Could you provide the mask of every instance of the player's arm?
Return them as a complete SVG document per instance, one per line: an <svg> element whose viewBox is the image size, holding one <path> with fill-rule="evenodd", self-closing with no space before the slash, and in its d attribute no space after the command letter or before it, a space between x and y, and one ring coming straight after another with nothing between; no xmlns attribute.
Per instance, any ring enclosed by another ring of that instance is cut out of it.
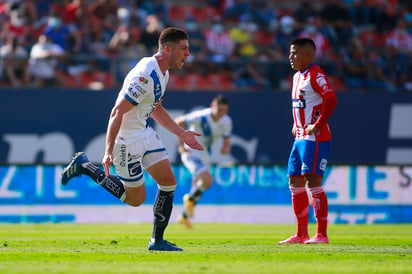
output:
<svg viewBox="0 0 412 274"><path fill-rule="evenodd" d="M326 77L325 79L327 87L320 87L317 82L311 79L311 84L314 89L322 98L323 102L322 107L320 111L320 114L317 119L313 124L305 125L305 130L307 134L311 134L325 125L327 121L332 114L337 104L337 99L334 91Z"/></svg>
<svg viewBox="0 0 412 274"><path fill-rule="evenodd" d="M126 113L133 107L133 104L124 97L121 100L117 101L115 105L112 109L109 120L106 134L106 138L105 153L102 162L105 172L107 178L109 175L109 170L114 158L113 153L113 149L116 137L119 131L122 122L123 116Z"/></svg>
<svg viewBox="0 0 412 274"><path fill-rule="evenodd" d="M221 154L229 154L231 150L231 142L230 137L224 137L223 139L223 143L221 149Z"/></svg>
<svg viewBox="0 0 412 274"><path fill-rule="evenodd" d="M183 142L182 138L177 138L178 140L178 151L179 153L183 153L187 151L185 147L184 146L184 140ZM176 118L175 119L176 124L183 128L185 128L185 119L183 115L181 116L179 116Z"/></svg>
<svg viewBox="0 0 412 274"><path fill-rule="evenodd" d="M186 130L177 124L170 116L162 105L161 100L155 108L151 115L152 118L159 124L180 138L191 148L199 150L203 150L203 147L199 144L195 138L195 136L201 136L201 134L193 131Z"/></svg>

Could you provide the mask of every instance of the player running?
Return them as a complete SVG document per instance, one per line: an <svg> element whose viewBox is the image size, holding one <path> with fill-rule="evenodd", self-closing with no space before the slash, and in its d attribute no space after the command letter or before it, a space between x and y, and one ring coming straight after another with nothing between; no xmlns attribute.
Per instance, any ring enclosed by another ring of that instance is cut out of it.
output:
<svg viewBox="0 0 412 274"><path fill-rule="evenodd" d="M150 116L158 123L179 137L189 147L196 150L203 150L202 146L196 141L195 136L202 135L192 131L188 131L177 125L161 104L169 77L168 69L175 68L181 69L190 54L188 36L186 32L180 29L172 27L162 30L158 42L159 49L153 56L142 58L132 70L127 74L110 115L106 136L105 153L102 162L104 171L89 162L84 152L76 153L71 162L64 170L62 174L62 184L66 185L72 178L83 174L87 175L113 195L131 206L139 206L144 202L146 195L143 173L144 168L154 179L158 185L158 190L153 208L154 218L152 236L148 246L148 250L181 251L182 249L162 238L171 216L176 180L171 168L165 148L152 127L148 126L147 120ZM112 163L114 164L117 176L108 174Z"/></svg>
<svg viewBox="0 0 412 274"><path fill-rule="evenodd" d="M192 175L193 183L191 191L183 196L184 210L182 214L178 216L178 221L190 229L192 227L189 218L192 218L194 214L194 208L202 195L213 183L213 177L209 171L210 165L210 159L211 147L219 138L223 138L223 142L220 153L224 154L228 154L231 149L230 137L232 129L232 120L228 114L229 106L229 101L222 95L218 95L213 99L209 108L198 110L176 118L175 120L177 124L183 127L187 127L191 130L203 133L198 142L205 148L205 151L195 150L184 144L183 140L179 139L179 144L178 148L183 163L188 169Z"/></svg>

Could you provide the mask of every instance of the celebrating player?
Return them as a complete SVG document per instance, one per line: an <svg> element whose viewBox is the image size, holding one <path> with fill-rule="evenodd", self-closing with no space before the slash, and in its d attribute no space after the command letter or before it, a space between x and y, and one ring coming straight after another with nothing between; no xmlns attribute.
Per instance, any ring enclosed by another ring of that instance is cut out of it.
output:
<svg viewBox="0 0 412 274"><path fill-rule="evenodd" d="M293 76L292 99L292 111L294 122L292 133L295 138L290 155L288 165L289 186L291 191L293 208L297 221L297 231L294 235L278 243L283 244L301 243L310 244L329 243L327 232L328 203L326 195L322 187L322 179L327 163L330 147L331 133L327 121L333 112L337 103L335 93L323 71L318 65L313 63L316 49L315 43L309 38L299 38L291 41L289 59L292 68L298 71ZM317 223L317 234L309 239L308 226L308 218L309 202L306 187L307 185L311 194L313 207Z"/></svg>
<svg viewBox="0 0 412 274"><path fill-rule="evenodd" d="M153 56L142 58L132 70L126 76L111 113L107 128L105 153L102 162L104 171L89 162L84 152L76 153L69 165L65 168L62 174L62 184L66 185L71 178L85 174L119 199L132 206L139 206L144 202L146 195L144 183L143 168L147 171L159 185L153 209L154 217L152 236L148 246L148 250L181 251L182 249L167 241L163 237L172 212L174 192L176 187L176 180L171 168L165 148L152 127L148 126L147 120L150 116L158 123L176 135L189 147L196 150L203 150L202 146L196 141L195 136L202 135L193 131L185 130L174 122L162 105L162 101L169 76L168 70L172 68L181 69L190 54L188 36L186 32L178 28L171 27L163 30L160 35L158 42L158 51ZM117 176L108 174L112 163L114 164Z"/></svg>
<svg viewBox="0 0 412 274"><path fill-rule="evenodd" d="M190 193L184 195L183 199L184 207L183 213L178 217L180 222L184 224L187 228L191 228L191 224L189 218L193 217L195 204L199 201L201 195L213 184L213 178L209 171L211 146L219 139L223 137L223 143L221 149L221 154L229 154L231 147L230 136L232 129L232 119L227 115L229 108L229 101L222 95L218 95L213 99L209 108L198 110L176 118L175 120L177 124L183 127L187 127L196 132L201 132L203 136L199 137L199 141L206 150L202 151L195 150L184 144L183 140L179 137L179 151L182 161L191 173L193 178L193 185Z"/></svg>

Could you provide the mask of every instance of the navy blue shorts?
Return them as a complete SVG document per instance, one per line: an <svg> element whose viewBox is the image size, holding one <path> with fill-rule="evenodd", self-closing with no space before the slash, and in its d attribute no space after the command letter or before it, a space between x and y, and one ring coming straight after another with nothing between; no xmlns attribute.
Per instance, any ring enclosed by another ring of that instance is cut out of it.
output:
<svg viewBox="0 0 412 274"><path fill-rule="evenodd" d="M288 176L301 176L305 174L315 174L319 175L323 177L324 172L326 168L329 155L331 141L327 141L319 142L307 140L301 140L299 139L294 141L289 158L288 165Z"/></svg>

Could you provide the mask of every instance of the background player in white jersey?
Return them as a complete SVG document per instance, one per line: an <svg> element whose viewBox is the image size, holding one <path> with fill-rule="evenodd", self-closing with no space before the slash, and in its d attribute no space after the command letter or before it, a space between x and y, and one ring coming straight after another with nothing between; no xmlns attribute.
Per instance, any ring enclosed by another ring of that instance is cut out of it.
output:
<svg viewBox="0 0 412 274"><path fill-rule="evenodd" d="M143 169L147 171L158 184L158 190L154 204L154 219L152 236L148 246L149 250L182 251L182 249L163 239L164 231L168 224L172 212L174 192L176 185L176 180L171 168L165 148L155 132L147 123L147 119L151 117L158 123L176 135L192 149L203 150L202 146L196 141L195 136L202 135L192 131L188 131L176 124L161 104L169 77L168 69L175 68L181 69L190 53L187 33L180 29L171 27L164 30L160 34L157 53L150 57L142 58L132 70L126 76L111 113L107 128L105 153L102 162L104 171L89 162L84 152L76 153L71 162L64 170L62 174L62 184L66 185L71 178L84 174L88 176L116 197L132 206L138 206L142 204L147 196L144 184ZM117 176L108 174L112 163L114 164Z"/></svg>
<svg viewBox="0 0 412 274"><path fill-rule="evenodd" d="M290 155L288 165L289 186L292 194L292 205L297 221L297 233L285 240L278 243L282 244L303 243L308 244L329 243L327 232L328 203L326 195L322 187L322 179L329 155L331 134L327 121L333 112L337 103L336 95L323 71L318 65L313 63L316 49L314 41L309 38L299 38L291 41L289 59L292 68L298 71L293 75L292 100L292 111L294 122L292 133L295 139ZM309 202L306 187L307 185L311 194L313 207L317 224L317 234L309 239L308 228L308 220Z"/></svg>
<svg viewBox="0 0 412 274"><path fill-rule="evenodd" d="M229 106L229 101L222 95L218 95L212 101L210 107L205 109L194 111L185 115L177 117L175 120L178 125L189 128L191 130L202 133L202 136L198 138L199 142L205 149L204 151L195 150L184 144L183 140L179 137L179 143L178 148L182 161L191 173L193 177L193 182L191 192L183 196L184 209L183 213L178 217L180 222L186 225L187 228L191 228L191 224L189 218L193 217L194 212L194 208L201 196L213 183L213 178L209 170L210 164L210 159L211 147L219 138L223 138L222 146L220 151L223 155L230 153L231 147L230 137L232 130L232 121L228 114Z"/></svg>

